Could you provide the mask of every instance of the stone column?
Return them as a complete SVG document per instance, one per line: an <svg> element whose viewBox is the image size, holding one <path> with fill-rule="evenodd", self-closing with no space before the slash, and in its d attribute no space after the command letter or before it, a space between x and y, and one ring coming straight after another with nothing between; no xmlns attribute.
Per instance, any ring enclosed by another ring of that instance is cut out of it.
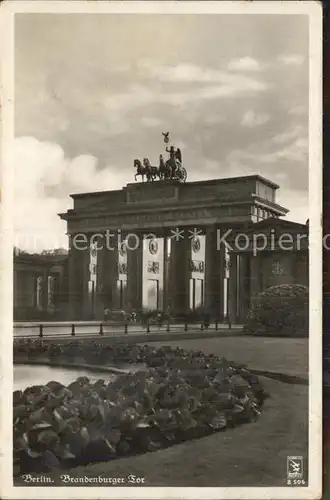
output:
<svg viewBox="0 0 330 500"><path fill-rule="evenodd" d="M127 285L128 305L129 311L137 311L142 310L143 286L143 243L142 234L129 233L126 238L127 242Z"/></svg>
<svg viewBox="0 0 330 500"><path fill-rule="evenodd" d="M99 314L103 316L105 308L116 309L119 307L118 300L118 296L117 283L119 276L118 259L119 261L118 239L118 235L116 234L109 238L104 238L101 243L103 247L99 252L98 271L98 276L99 284L98 288L99 300L99 307L100 309Z"/></svg>
<svg viewBox="0 0 330 500"><path fill-rule="evenodd" d="M191 273L190 269L191 255L191 241L185 234L185 238L181 238L177 241L173 238L171 241L171 249L169 269L169 299L171 312L172 316L183 316L189 311L190 287L190 281Z"/></svg>
<svg viewBox="0 0 330 500"><path fill-rule="evenodd" d="M69 313L70 319L80 320L85 318L86 313L83 313L86 302L86 297L88 297L89 248L89 244L84 245L81 241L77 244L72 244L73 238L71 238L68 262L68 291ZM87 310L87 316L88 314L89 307Z"/></svg>
<svg viewBox="0 0 330 500"><path fill-rule="evenodd" d="M218 247L217 240L217 228L214 226L206 229L205 254L205 291L204 300L205 308L211 315L213 320L223 320L224 316L224 290L225 268L225 245L223 244Z"/></svg>
<svg viewBox="0 0 330 500"><path fill-rule="evenodd" d="M42 311L45 313L47 313L48 309L48 270L45 270L42 275L42 298L41 296ZM31 276L28 277L31 279Z"/></svg>
<svg viewBox="0 0 330 500"><path fill-rule="evenodd" d="M237 323L237 253L231 251L230 258L229 284L229 291L228 289L229 299L229 316L231 323Z"/></svg>
<svg viewBox="0 0 330 500"><path fill-rule="evenodd" d="M95 295L94 316L96 320L102 320L104 317L104 299L103 294L104 282L103 284L104 276L103 261L104 253L106 245L105 238L100 236L97 239L97 246L96 269L96 284Z"/></svg>
<svg viewBox="0 0 330 500"><path fill-rule="evenodd" d="M239 277L238 284L239 282L238 297L238 319L239 323L243 324L246 318L249 309L250 303L250 292L249 269L249 254L245 253L241 253L239 256Z"/></svg>
<svg viewBox="0 0 330 500"><path fill-rule="evenodd" d="M67 293L68 306L67 317L69 319L75 319L79 301L79 286L77 272L77 260L79 257L78 251L72 246L70 241L70 246L68 256L68 270Z"/></svg>
<svg viewBox="0 0 330 500"><path fill-rule="evenodd" d="M169 237L166 235L164 235L163 240L163 293L162 308L164 312L167 312L169 305L169 270L170 264L168 255L169 241Z"/></svg>
<svg viewBox="0 0 330 500"><path fill-rule="evenodd" d="M250 255L250 308L252 304L254 296L261 292L261 287L260 278L261 272L260 268L261 264L259 256L257 254L256 256Z"/></svg>
<svg viewBox="0 0 330 500"><path fill-rule="evenodd" d="M93 302L91 286L90 280L91 274L91 268L90 266L91 256L90 239L88 234L88 242L85 248L80 250L81 254L82 264L82 303L83 305L81 313L81 319L86 320L93 320ZM94 301L95 299L95 290L94 292Z"/></svg>

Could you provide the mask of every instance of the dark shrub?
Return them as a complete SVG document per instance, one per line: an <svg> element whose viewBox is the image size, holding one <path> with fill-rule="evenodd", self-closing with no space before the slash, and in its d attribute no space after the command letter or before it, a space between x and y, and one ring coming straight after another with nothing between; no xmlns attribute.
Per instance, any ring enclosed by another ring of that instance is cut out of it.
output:
<svg viewBox="0 0 330 500"><path fill-rule="evenodd" d="M301 336L308 336L309 323L308 316L308 288L304 285L280 285L271 287L259 294L254 298L253 305L247 316L246 322L244 326L245 333L249 334L260 335Z"/></svg>

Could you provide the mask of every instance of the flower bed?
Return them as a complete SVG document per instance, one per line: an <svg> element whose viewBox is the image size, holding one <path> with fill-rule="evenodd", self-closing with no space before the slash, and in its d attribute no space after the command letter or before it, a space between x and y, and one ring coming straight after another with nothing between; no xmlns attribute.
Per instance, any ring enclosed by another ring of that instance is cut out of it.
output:
<svg viewBox="0 0 330 500"><path fill-rule="evenodd" d="M76 342L59 346L55 344L46 344L41 341L24 342L16 341L14 345L14 360L47 359L62 361L71 357L82 359L91 364L103 365L127 362L144 363L149 369L118 376L116 380L108 383L100 379L95 384L85 377L79 378L66 387L57 382L28 388L24 391L15 391L13 420L14 438L14 462L18 473L43 472L62 467L67 468L98 461L104 461L161 449L186 440L197 438L241 424L253 421L258 417L264 401L267 396L258 378L250 373L248 369L212 355L166 347L156 349L150 346L106 346L93 342Z"/></svg>

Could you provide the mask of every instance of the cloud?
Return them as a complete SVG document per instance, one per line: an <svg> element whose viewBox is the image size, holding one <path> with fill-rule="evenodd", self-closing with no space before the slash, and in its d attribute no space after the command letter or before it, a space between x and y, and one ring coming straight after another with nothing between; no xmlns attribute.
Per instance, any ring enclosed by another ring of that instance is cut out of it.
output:
<svg viewBox="0 0 330 500"><path fill-rule="evenodd" d="M240 81L232 82L229 84L208 86L194 91L180 94L169 94L164 96L164 100L172 100L173 104L178 102L178 99L186 103L200 99L201 100L209 100L228 97L242 97L249 94L259 92L266 90L267 86L261 82L253 81L251 80L244 83ZM175 96L175 102L173 99Z"/></svg>
<svg viewBox="0 0 330 500"><path fill-rule="evenodd" d="M288 220L291 220L300 223L305 223L308 218L308 214L309 198L308 190L300 191L297 196L297 192L294 188L286 188L285 183L286 179L283 180L282 187L278 190L277 197L277 203L290 209L287 216ZM289 199L290 201L289 207L287 205Z"/></svg>
<svg viewBox="0 0 330 500"><path fill-rule="evenodd" d="M191 64L183 63L176 65L151 65L145 62L144 63L144 67L152 78L156 78L159 80L167 82L185 83L198 82L211 82L218 81L219 76L216 71L212 70L206 72L205 73L201 67Z"/></svg>
<svg viewBox="0 0 330 500"><path fill-rule="evenodd" d="M230 162L232 166L243 165L245 163L250 165L259 170L266 166L264 164L276 164L280 165L280 161L283 160L287 162L295 162L303 164L307 162L308 154L308 140L305 138L298 138L288 144L282 146L272 151L260 153L261 152L252 152L237 150L230 153L227 158ZM274 175L278 175L275 172Z"/></svg>
<svg viewBox="0 0 330 500"><path fill-rule="evenodd" d="M291 108L288 110L288 114L292 116L298 116L296 117L302 116L308 114L308 109L305 107L307 106L295 106Z"/></svg>
<svg viewBox="0 0 330 500"><path fill-rule="evenodd" d="M183 63L175 65L165 65L153 66L145 62L144 63L144 67L152 78L156 78L162 81L180 83L190 83L194 82L199 83L204 83L225 82L225 84L228 80L225 73L211 68L203 68L203 67L191 64Z"/></svg>
<svg viewBox="0 0 330 500"><path fill-rule="evenodd" d="M232 73L229 71L224 71L212 68L183 63L175 65L161 65L157 66L144 63L144 68L149 74L151 78L155 78L163 82L168 82L180 84L186 83L187 84L197 83L212 84L220 83L224 86L229 86L242 89L246 86L250 88L258 89L266 87L263 81L256 80L241 74Z"/></svg>
<svg viewBox="0 0 330 500"><path fill-rule="evenodd" d="M206 101L234 97L242 97L247 95L265 91L268 86L263 82L238 75L231 75L222 74L222 79L219 77L218 81L206 80L211 84L194 87L181 87L173 91L171 88L164 86L160 88L145 84L143 85L133 85L124 93L113 94L105 99L104 106L111 113L109 118L113 121L117 119L122 120L124 115L136 108L146 107L155 104L163 104L170 105L175 107L199 101Z"/></svg>
<svg viewBox="0 0 330 500"><path fill-rule="evenodd" d="M281 63L285 65L290 65L299 66L303 64L305 60L305 57L301 55L297 54L286 54L288 55L283 55L278 58Z"/></svg>
<svg viewBox="0 0 330 500"><path fill-rule="evenodd" d="M15 238L14 245L23 249L31 251L39 251L46 248L53 248L67 246L66 225L57 214L71 208L69 195L75 192L89 192L95 190L120 188L124 182L123 177L113 168L97 169L97 159L91 155L83 155L73 158L66 158L63 149L57 144L39 141L32 137L22 137L15 139L12 161L14 172L14 232Z"/></svg>
<svg viewBox="0 0 330 500"><path fill-rule="evenodd" d="M290 144L282 149L273 153L269 155L269 161L273 162L277 160L283 159L287 160L291 162L303 162L307 161L308 155L308 139L302 137L295 140Z"/></svg>
<svg viewBox="0 0 330 500"><path fill-rule="evenodd" d="M129 87L128 91L121 93L114 93L111 95L106 97L104 101L104 105L107 110L112 113L115 113L119 112L123 114L130 111L133 107L140 106L144 106L154 102L155 98L154 92L146 86L134 84Z"/></svg>
<svg viewBox="0 0 330 500"><path fill-rule="evenodd" d="M293 121L280 133L274 134L267 137L263 136L260 140L255 141L249 144L244 148L234 149L227 154L225 162L230 172L237 175L259 174L269 178L283 187L280 191L281 195L282 205L291 207L294 203L296 207L300 206L303 217L307 218L307 210L308 204L305 199L308 195L308 159L309 151L308 128L301 123L296 123ZM292 199L282 192L292 192ZM293 220L298 220L295 214ZM290 214L291 219L293 214Z"/></svg>
<svg viewBox="0 0 330 500"><path fill-rule="evenodd" d="M300 138L305 136L307 131L306 131L305 127L300 124L294 124L286 130L286 131L276 135L272 139L274 143L281 144L289 142L294 139Z"/></svg>
<svg viewBox="0 0 330 500"><path fill-rule="evenodd" d="M203 122L207 125L214 125L218 124L223 123L226 121L226 117L223 115L219 113L215 114L211 114L204 117Z"/></svg>
<svg viewBox="0 0 330 500"><path fill-rule="evenodd" d="M269 122L269 115L265 114L258 114L253 111L254 110L248 110L243 116L241 121L241 125L247 127L251 127L251 128L259 126L265 124L268 120Z"/></svg>
<svg viewBox="0 0 330 500"><path fill-rule="evenodd" d="M142 116L141 121L140 120L141 125L146 127L149 128L157 127L161 126L163 122L159 118L151 116Z"/></svg>
<svg viewBox="0 0 330 500"><path fill-rule="evenodd" d="M258 61L252 58L248 57L244 57L239 59L235 59L229 62L228 67L229 71L258 71L261 69Z"/></svg>

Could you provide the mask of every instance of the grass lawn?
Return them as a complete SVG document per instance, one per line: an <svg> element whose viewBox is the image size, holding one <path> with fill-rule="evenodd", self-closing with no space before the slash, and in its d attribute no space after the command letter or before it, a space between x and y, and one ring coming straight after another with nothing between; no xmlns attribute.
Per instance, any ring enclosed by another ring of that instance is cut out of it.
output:
<svg viewBox="0 0 330 500"><path fill-rule="evenodd" d="M302 377L306 379L308 376L308 338L274 338L246 336L221 336L220 332L218 337L203 337L191 339L163 340L159 341L140 342L142 345L148 343L158 347L166 345L174 347L179 346L187 350L196 350L214 354L221 357L247 365L251 369L275 372ZM99 343L106 344L113 343L111 337L98 337L93 340ZM75 339L67 337L63 339L59 338L58 342L66 343ZM80 343L89 342L92 339L83 339L79 338ZM121 341L125 342L124 337Z"/></svg>
<svg viewBox="0 0 330 500"><path fill-rule="evenodd" d="M73 469L68 473L73 477L82 477L86 475L90 477L121 477L126 478L131 474L145 478L145 486L198 486L202 487L213 486L223 487L228 486L286 486L286 455L302 455L307 457L308 451L308 387L288 384L264 379L264 385L273 397L266 401L264 410L256 423L242 425L238 428L197 440L191 441L168 449L131 458ZM59 478L59 473L50 475L55 482L51 486L65 486ZM24 485L21 480L15 485Z"/></svg>
<svg viewBox="0 0 330 500"><path fill-rule="evenodd" d="M153 342L152 345L158 346L165 345L174 346L179 346L187 350L198 350L208 353L212 353L218 356L222 356L228 359L239 363L246 364L252 369L270 371L299 376L307 378L308 372L308 339L304 338L276 338L254 337L223 337L221 338L205 338L171 341Z"/></svg>

